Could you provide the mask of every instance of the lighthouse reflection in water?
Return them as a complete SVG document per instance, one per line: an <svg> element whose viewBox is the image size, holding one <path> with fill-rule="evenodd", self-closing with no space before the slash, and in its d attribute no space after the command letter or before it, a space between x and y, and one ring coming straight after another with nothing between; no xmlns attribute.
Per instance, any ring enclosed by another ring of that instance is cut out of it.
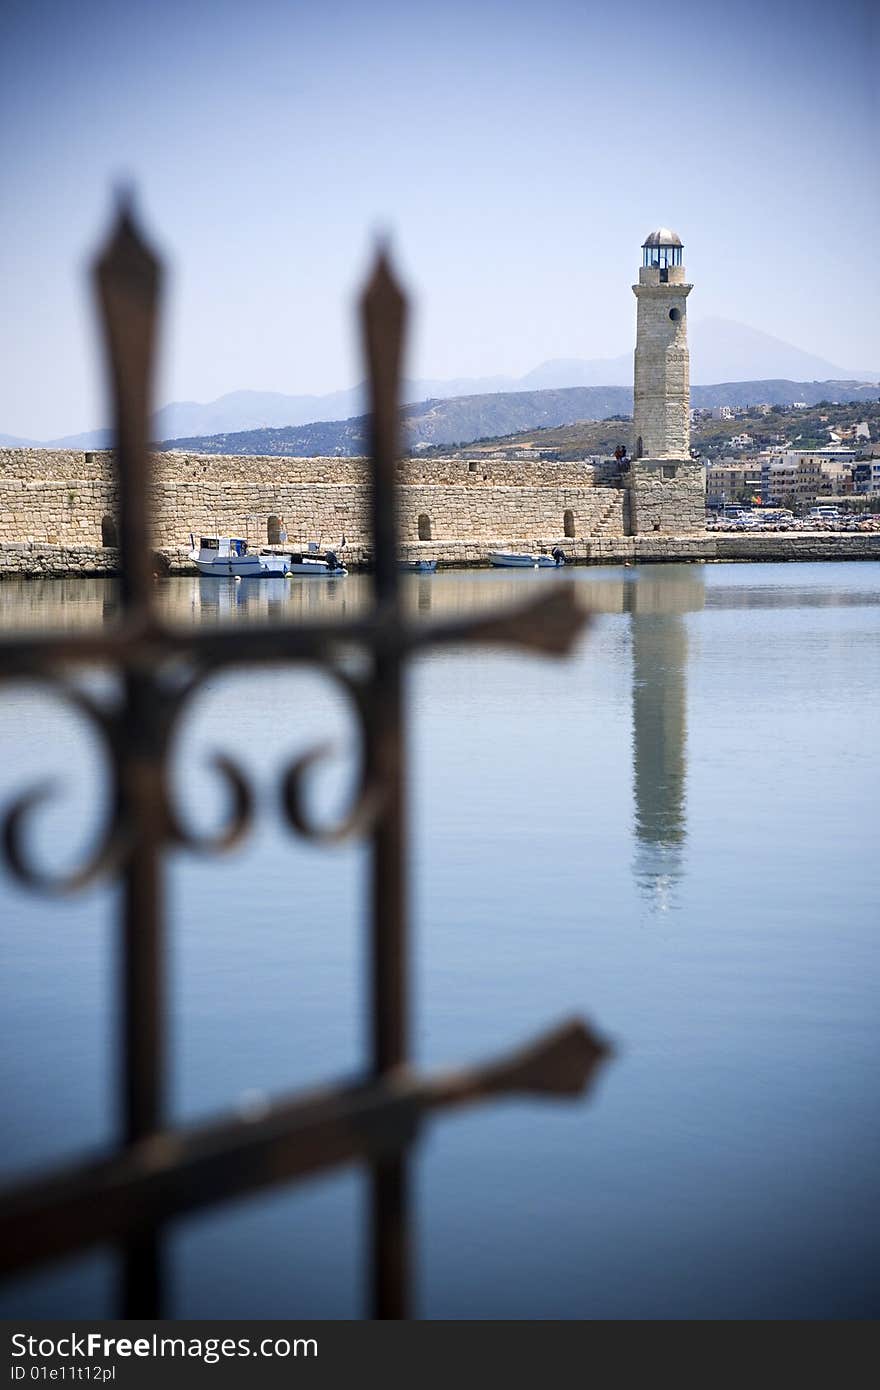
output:
<svg viewBox="0 0 880 1390"><path fill-rule="evenodd" d="M687 836L686 815L687 789L687 682L688 638L685 615L703 609L705 599L703 569L680 570L654 578L644 571L624 589L625 607L630 616L632 667L633 782L635 827L634 875L642 894L658 912L674 907L676 886L682 875Z"/></svg>

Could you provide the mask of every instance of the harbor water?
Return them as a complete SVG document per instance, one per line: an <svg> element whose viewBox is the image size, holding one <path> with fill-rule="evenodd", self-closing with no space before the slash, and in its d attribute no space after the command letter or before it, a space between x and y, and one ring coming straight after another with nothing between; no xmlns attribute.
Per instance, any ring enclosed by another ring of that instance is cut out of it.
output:
<svg viewBox="0 0 880 1390"><path fill-rule="evenodd" d="M406 604L425 621L525 599L559 582L573 583L595 620L573 657L561 661L496 650L444 650L419 658L408 672L415 1061L425 1067L478 1060L509 1049L570 1015L584 1015L617 1049L586 1103L512 1100L436 1117L414 1150L415 1311L428 1318L801 1318L878 1316L880 1124L880 859L875 821L880 750L880 564L677 566L555 572L478 571L404 577ZM314 849L283 826L278 810L281 775L297 754L330 737L340 755L314 774L314 813L332 819L358 776L358 737L342 693L314 670L240 670L210 677L186 714L174 753L173 782L183 815L202 831L220 824L226 804L208 763L215 749L240 760L258 793L258 821L243 847L226 856L169 855L170 1119L191 1122L356 1072L365 1060L365 853L362 844ZM116 886L53 902L20 888L0 872L0 1090L4 1114L3 1179L36 1172L112 1144L116 1127ZM356 1167L174 1223L166 1239L174 1318L359 1317L365 1309L366 1178ZM98 832L106 805L102 750L84 720L48 689L0 684L0 807L46 777L58 788L34 821L32 852L49 868L75 865ZM155 597L168 621L258 623L353 615L369 600L368 578L335 581L160 580ZM114 1254L102 1251L0 1288L0 1316L112 1316ZM0 584L0 621L6 630L98 626L118 612L115 582L83 579Z"/></svg>

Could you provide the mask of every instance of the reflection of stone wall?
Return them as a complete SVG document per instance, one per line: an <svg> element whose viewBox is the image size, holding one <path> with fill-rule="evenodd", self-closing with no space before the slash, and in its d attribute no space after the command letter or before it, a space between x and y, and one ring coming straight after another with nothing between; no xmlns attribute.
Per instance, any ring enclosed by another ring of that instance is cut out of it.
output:
<svg viewBox="0 0 880 1390"><path fill-rule="evenodd" d="M373 580L368 574L354 573L341 582L263 582L241 584L205 579L157 584L154 591L155 609L164 620L179 624L204 621L208 617L241 614L270 619L278 613L293 621L324 620L329 615L351 617L367 613L373 601ZM27 584L0 585L0 628L27 628L78 629L93 626L117 611L120 601L119 584L106 578L74 576L49 580L36 577ZM565 571L545 570L533 578L528 572L499 570L490 576L437 576L405 575L402 580L402 602L406 613L446 620L469 617L519 603L527 596L567 582ZM703 568L685 565L633 571L601 572L583 576L577 586L578 601L592 613L645 616L679 614L701 608L705 597ZM712 591L735 597L743 591L737 589Z"/></svg>

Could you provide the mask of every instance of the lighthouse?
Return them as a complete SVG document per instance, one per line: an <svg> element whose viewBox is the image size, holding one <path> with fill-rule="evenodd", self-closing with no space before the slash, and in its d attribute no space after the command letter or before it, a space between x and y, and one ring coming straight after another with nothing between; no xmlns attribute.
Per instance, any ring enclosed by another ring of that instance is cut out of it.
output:
<svg viewBox="0 0 880 1390"><path fill-rule="evenodd" d="M682 242L676 233L662 227L649 234L643 245L639 281L632 287L637 300L637 323L634 380L634 456L662 459L689 459L690 453L689 379L686 302L692 286L686 283Z"/></svg>
<svg viewBox="0 0 880 1390"><path fill-rule="evenodd" d="M661 531L672 534L702 530L705 524L705 469L690 456L690 381L687 333L687 300L693 286L687 282L680 236L662 226L644 238L638 282L632 286L638 304L634 368L634 405L630 491L630 522L635 534Z"/></svg>

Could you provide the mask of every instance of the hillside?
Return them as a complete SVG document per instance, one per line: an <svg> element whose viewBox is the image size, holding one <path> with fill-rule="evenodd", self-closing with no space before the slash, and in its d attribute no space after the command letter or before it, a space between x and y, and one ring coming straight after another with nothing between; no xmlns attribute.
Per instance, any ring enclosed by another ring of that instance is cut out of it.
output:
<svg viewBox="0 0 880 1390"><path fill-rule="evenodd" d="M741 413L731 420L716 420L709 417L698 418L693 422L691 436L693 446L707 459L738 452L747 459L749 452L786 445L808 449L829 445L828 427L851 424L855 415L868 423L873 441L880 439L880 403L876 399L871 403L861 403L856 413L851 405L824 405L806 409L776 406L767 414L752 410ZM546 429L533 429L481 441L460 451L472 454L476 449L516 453L532 448L540 455L566 460L592 455L610 456L618 443L627 442L629 421L587 421ZM734 451L730 444L731 437L743 433L751 435L753 442L750 450ZM457 449L448 447L435 452L456 453Z"/></svg>
<svg viewBox="0 0 880 1390"><path fill-rule="evenodd" d="M626 387L577 387L564 390L496 393L426 401L402 407L401 416L406 448L449 446L526 431L571 425L580 421L603 421L632 413L632 392ZM324 421L301 425L171 439L158 446L162 449L204 453L274 456L353 456L365 452L367 445L367 416L355 416L343 421ZM798 399L814 405L820 401L876 401L879 388L859 383L824 382L754 381L692 387L691 397L694 408L710 408L716 405L743 406L757 401L772 405L789 405ZM626 427L615 432L626 436Z"/></svg>
<svg viewBox="0 0 880 1390"><path fill-rule="evenodd" d="M598 418L631 410L631 391L621 387L488 394L427 401L401 408L404 435L408 446L456 443L520 429L569 423L584 418ZM264 429L166 441L161 447L197 452L303 456L354 455L365 452L367 436L367 416L357 416L340 422L328 421L277 429Z"/></svg>

